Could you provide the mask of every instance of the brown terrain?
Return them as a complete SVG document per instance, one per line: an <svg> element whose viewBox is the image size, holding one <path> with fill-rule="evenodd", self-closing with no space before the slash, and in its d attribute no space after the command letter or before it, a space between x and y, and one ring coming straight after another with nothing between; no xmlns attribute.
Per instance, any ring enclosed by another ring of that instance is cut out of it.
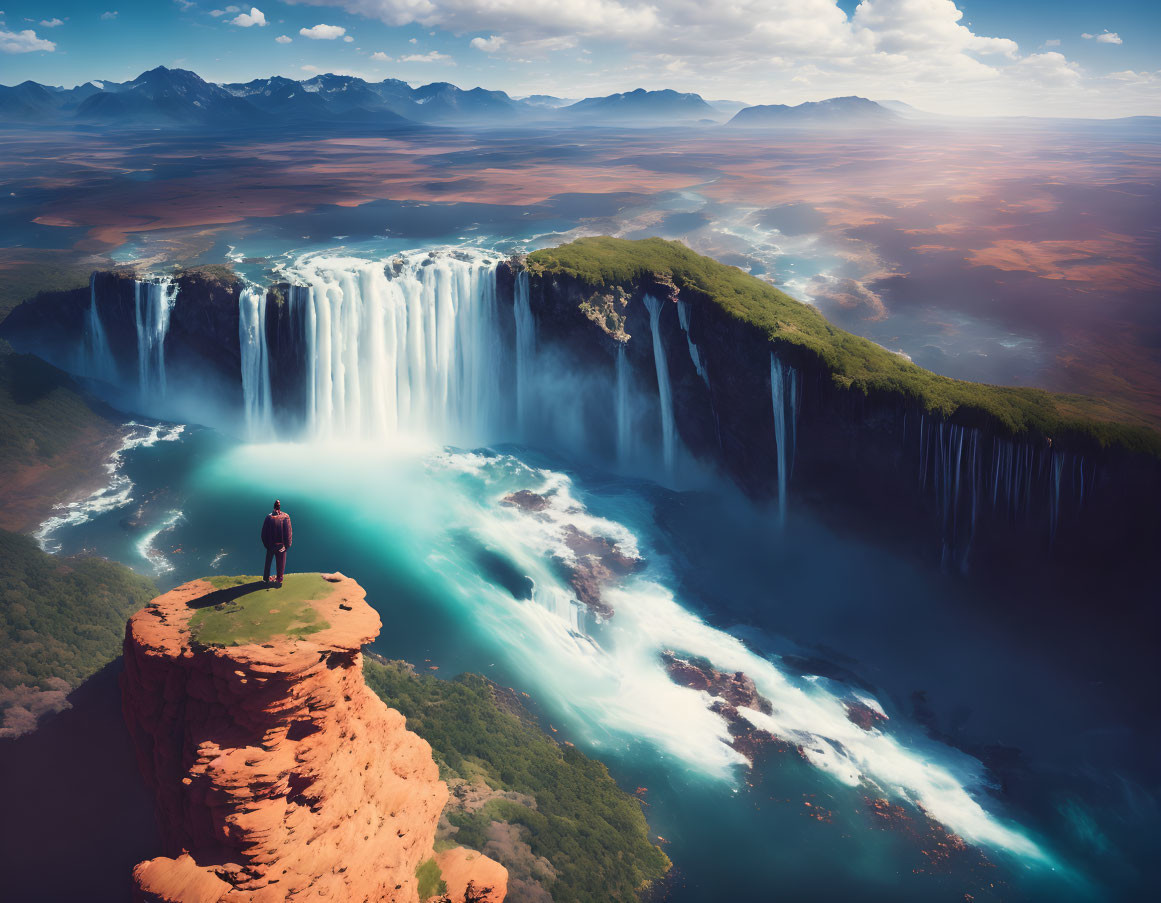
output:
<svg viewBox="0 0 1161 903"><path fill-rule="evenodd" d="M172 903L272 903L276 901L419 901L415 869L434 855L435 830L448 796L427 742L407 730L403 715L385 705L363 682L361 647L377 637L382 623L355 581L335 573L333 593L311 603L325 629L298 639L283 635L269 641L228 647L204 646L192 640L189 624L197 609L222 598L208 582L193 581L161 596L127 624L122 685L124 713L145 780L155 797L165 855L139 863L134 870L136 900ZM463 901L466 887L491 888L490 902L499 903L506 894L507 873L502 866L476 852L454 849L438 854L451 901Z"/></svg>
<svg viewBox="0 0 1161 903"><path fill-rule="evenodd" d="M5 478L0 483L0 528L16 531L31 531L40 526L53 512L55 508L86 499L109 481L107 461L120 445L121 437L116 424L109 421L98 421L79 430L62 451L46 459L32 456L22 462L13 462L13 467L0 470Z"/></svg>

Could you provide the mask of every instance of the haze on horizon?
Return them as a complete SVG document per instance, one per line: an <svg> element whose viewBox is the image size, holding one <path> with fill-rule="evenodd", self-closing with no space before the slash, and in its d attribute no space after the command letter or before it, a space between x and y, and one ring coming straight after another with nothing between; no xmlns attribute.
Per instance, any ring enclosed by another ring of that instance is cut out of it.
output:
<svg viewBox="0 0 1161 903"><path fill-rule="evenodd" d="M539 6L510 0L263 0L258 7L189 0L107 0L108 9L80 0L32 4L22 0L0 11L0 83L15 84L27 79L69 86L95 79L127 80L156 65L193 69L211 82L243 81L275 74L301 79L326 71L371 79L398 78L415 84L439 81L506 91L514 96L546 93L573 99L641 88L695 92L710 100L791 104L849 94L906 102L930 112L966 115L1023 115L1096 118L1161 114L1161 22L1147 0L1063 4L1042 0L1015 4L989 0L739 0L726 7L689 0L567 0Z"/></svg>

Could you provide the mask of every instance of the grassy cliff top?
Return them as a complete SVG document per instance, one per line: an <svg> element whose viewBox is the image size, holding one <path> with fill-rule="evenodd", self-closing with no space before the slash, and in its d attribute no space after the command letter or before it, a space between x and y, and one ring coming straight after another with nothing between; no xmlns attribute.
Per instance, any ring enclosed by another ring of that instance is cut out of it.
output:
<svg viewBox="0 0 1161 903"><path fill-rule="evenodd" d="M277 636L300 638L327 628L329 624L321 618L312 603L329 595L335 589L319 573L287 574L281 589L264 585L259 577L241 576L203 578L229 600L199 610L190 621L190 630L196 641L206 645L229 646L265 642Z"/></svg>
<svg viewBox="0 0 1161 903"><path fill-rule="evenodd" d="M957 380L930 372L873 342L831 325L819 311L737 268L698 254L679 242L653 238L637 241L595 236L529 254L526 264L531 272L573 277L596 287L630 283L645 277L669 278L681 291L701 293L732 315L761 329L776 345L799 347L813 354L829 370L836 385L866 393L892 393L918 403L929 412L947 417L957 413L988 415L1011 435L1034 433L1052 437L1070 435L1161 457L1161 436L1141 415L1099 399L1031 388L998 386Z"/></svg>

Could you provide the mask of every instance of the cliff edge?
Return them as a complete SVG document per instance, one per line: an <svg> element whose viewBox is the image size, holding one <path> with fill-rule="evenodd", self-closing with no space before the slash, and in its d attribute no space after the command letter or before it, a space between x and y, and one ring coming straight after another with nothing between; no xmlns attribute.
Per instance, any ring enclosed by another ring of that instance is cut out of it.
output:
<svg viewBox="0 0 1161 903"><path fill-rule="evenodd" d="M159 597L128 621L124 647L123 710L145 781L155 797L166 856L142 862L133 870L137 900L188 903L303 901L420 901L417 870L432 857L436 826L449 794L426 742L407 730L403 715L385 705L363 682L361 647L377 637L382 623L357 582L341 575L291 575L284 590L271 590L239 580L195 580ZM506 870L483 856L458 864L452 899L461 899L467 881L493 890L487 899L499 903L506 892Z"/></svg>

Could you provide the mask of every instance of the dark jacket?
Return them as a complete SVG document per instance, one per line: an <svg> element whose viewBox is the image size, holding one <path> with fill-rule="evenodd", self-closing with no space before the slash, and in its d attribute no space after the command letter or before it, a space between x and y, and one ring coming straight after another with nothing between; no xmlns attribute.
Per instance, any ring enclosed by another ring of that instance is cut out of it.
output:
<svg viewBox="0 0 1161 903"><path fill-rule="evenodd" d="M273 512L265 518L260 536L263 544L267 549L276 549L280 546L290 547L292 543L292 529L290 517L283 512Z"/></svg>

